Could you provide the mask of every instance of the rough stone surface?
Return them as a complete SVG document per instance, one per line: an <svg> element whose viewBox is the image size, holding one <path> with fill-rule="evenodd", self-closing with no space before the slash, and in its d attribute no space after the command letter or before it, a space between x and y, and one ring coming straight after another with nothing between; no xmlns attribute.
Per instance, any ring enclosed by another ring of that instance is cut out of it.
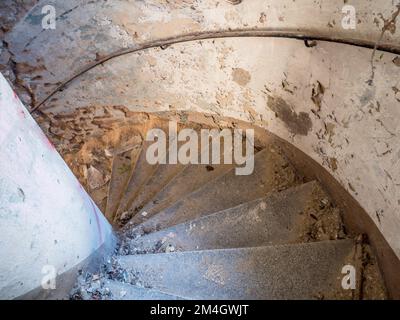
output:
<svg viewBox="0 0 400 320"><path fill-rule="evenodd" d="M151 253L159 253L166 252L172 248L176 251L187 251L260 246L272 244L283 244L300 242L303 237L303 230L308 228L302 224L305 215L313 214L306 209L312 200L312 192L318 187L316 183L312 182L288 190L270 194L266 197L206 216L202 218L174 226L133 240L129 240L122 244L120 250L122 254Z"/></svg>
<svg viewBox="0 0 400 320"><path fill-rule="evenodd" d="M247 176L237 176L234 169L224 175L208 183L198 190L190 194L172 206L158 213L153 217L138 226L138 232L142 231L146 232L174 225L241 204L264 196L269 192L283 190L296 184L296 175L293 168L275 146L269 146L254 156L254 169L253 173Z"/></svg>
<svg viewBox="0 0 400 320"><path fill-rule="evenodd" d="M284 39L212 39L158 48L115 59L85 74L75 83L53 98L46 106L54 109L36 114L37 119L100 207L106 209L111 168L111 151L127 139L119 127L131 111L196 110L247 120L270 130L299 147L329 170L362 204L398 253L397 184L397 130L394 122L398 117L399 90L396 76L399 64L397 56L353 47L316 41L311 49L300 42ZM55 1L60 16L58 30L50 34L41 30L39 6L9 34L12 27L36 1L4 1L0 5L1 37L5 37L0 46L0 71L6 75L25 104L32 105L81 67L115 50L157 39L189 33L235 28L267 30L271 28L289 30L295 28L351 40L355 33L340 27L342 3L305 1L304 12L292 14L285 1L276 1L265 8L264 1L245 1L235 6L223 2L207 1L141 1L137 2L113 1L106 3L95 1ZM391 2L358 2L357 38L385 44L398 45L398 20L390 22L394 9ZM303 217L302 242L330 240L332 245L345 236L339 211L318 191ZM385 297L375 259L368 246L364 246L361 255L364 287L356 298ZM99 275L92 275L87 279L89 294L86 298L97 299L110 294L99 282ZM205 274L207 279L222 284L225 269L213 265ZM145 183L144 179L126 194L134 197ZM307 23L306 15L317 17L311 31ZM164 251L171 254L180 248L170 244ZM175 202L167 197L161 209L166 209ZM117 273L126 283L127 271L118 269ZM153 171L144 169L143 177L151 178ZM122 207L128 209L133 199L128 197ZM329 293L317 294L317 298L330 298ZM336 294L330 297L343 298L348 295ZM180 71L171 75L171 68ZM119 216L128 212L122 209ZM132 279L131 284L141 283ZM68 44L68 48L58 44Z"/></svg>
<svg viewBox="0 0 400 320"><path fill-rule="evenodd" d="M149 287L193 299L317 299L326 296L334 296L341 286L341 267L352 261L353 242L348 240L341 241L281 246L187 252L126 256L119 258L120 265L139 278ZM349 292L343 296L352 297Z"/></svg>

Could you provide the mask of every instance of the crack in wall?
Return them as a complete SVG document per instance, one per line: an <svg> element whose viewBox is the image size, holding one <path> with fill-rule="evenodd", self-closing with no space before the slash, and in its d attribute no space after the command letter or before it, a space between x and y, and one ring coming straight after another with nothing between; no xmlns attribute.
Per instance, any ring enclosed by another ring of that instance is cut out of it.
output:
<svg viewBox="0 0 400 320"><path fill-rule="evenodd" d="M400 4L397 5L397 10L392 14L392 18L390 20L382 18L384 22L384 27L383 25L382 31L378 40L375 44L371 56L371 76L369 80L366 82L370 85L372 85L374 80L375 75L375 71L374 58L377 50L381 42L386 31L390 31L392 34L395 33L396 27L396 20L397 18L400 14Z"/></svg>

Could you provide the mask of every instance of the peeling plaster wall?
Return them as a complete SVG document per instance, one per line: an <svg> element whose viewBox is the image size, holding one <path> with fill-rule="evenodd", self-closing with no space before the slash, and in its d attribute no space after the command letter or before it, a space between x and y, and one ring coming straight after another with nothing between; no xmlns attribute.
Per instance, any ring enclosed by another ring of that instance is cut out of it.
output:
<svg viewBox="0 0 400 320"><path fill-rule="evenodd" d="M373 50L348 45L318 41L316 47L308 48L299 40L268 38L231 38L187 42L164 48L150 49L116 58L86 73L47 103L42 110L51 107L48 112L69 112L76 108L92 105L123 105L137 111L188 110L219 114L252 122L267 129L301 149L328 170L358 201L375 222L400 258L400 174L399 168L400 66L399 57L393 54ZM245 1L237 6L211 1L176 1L172 3L156 1L110 1L106 3L94 1L55 2L61 13L56 31L42 31L38 23L37 13L41 3L8 37L9 48L17 67L17 76L34 94L35 100L41 100L61 81L67 79L88 62L123 47L132 46L149 41L193 32L247 29L294 31L312 36L316 34L351 40L364 40L400 47L399 18L384 30L384 25L396 10L395 1L353 1L357 14L357 30L344 30L340 24L343 1L304 1L297 3L290 1ZM31 31L28 35L25 31L28 27Z"/></svg>
<svg viewBox="0 0 400 320"><path fill-rule="evenodd" d="M229 30L281 32L311 36L315 35L338 39L360 41L368 41L373 44L377 41L382 45L400 45L400 35L394 31L399 28L399 21L393 24L390 29L381 36L384 23L389 20L396 9L395 5L398 0L362 0L350 1L357 11L357 30L343 29L341 23L344 16L342 10L344 4L343 0L324 1L320 0L303 0L296 2L292 0L244 0L240 5L232 5L224 0L181 0L173 1L147 0L143 1L129 0L71 0L67 1L57 0L41 0L5 39L15 64L16 77L29 93L33 93L38 102L60 82L72 75L83 66L118 49L139 45L150 41L188 34ZM43 14L41 12L43 5L54 5L57 15L56 30L43 30L42 25Z"/></svg>

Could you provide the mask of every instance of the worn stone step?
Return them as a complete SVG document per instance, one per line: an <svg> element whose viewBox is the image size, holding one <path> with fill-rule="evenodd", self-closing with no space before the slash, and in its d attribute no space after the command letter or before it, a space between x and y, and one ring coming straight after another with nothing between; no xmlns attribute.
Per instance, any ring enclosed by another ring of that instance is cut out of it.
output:
<svg viewBox="0 0 400 320"><path fill-rule="evenodd" d="M276 193L271 193L267 196L247 203L194 220L184 223L132 240L128 240L122 245L122 250L125 254L142 253L151 253L175 251L187 251L230 248L252 247L275 244L297 243L303 235L304 229L302 222L308 206L313 199L314 190L318 187L317 182L311 182Z"/></svg>
<svg viewBox="0 0 400 320"><path fill-rule="evenodd" d="M136 286L116 281L108 280L104 283L104 287L108 289L111 295L111 300L184 300L183 298L158 291L145 288L136 287Z"/></svg>
<svg viewBox="0 0 400 320"><path fill-rule="evenodd" d="M161 190L145 205L131 221L130 225L136 225L144 221L153 216L157 213L170 206L187 195L197 190L209 182L231 170L235 166L231 164L214 164L210 165L196 164L188 165L178 174Z"/></svg>
<svg viewBox="0 0 400 320"><path fill-rule="evenodd" d="M123 152L119 154L114 155L112 165L112 169L110 182L108 192L107 202L105 215L107 219L111 222L114 220L114 216L116 212L122 196L123 195L130 177L132 174L141 151L141 144L133 146L131 150Z"/></svg>
<svg viewBox="0 0 400 320"><path fill-rule="evenodd" d="M188 221L247 202L266 196L270 192L283 190L296 184L296 177L294 169L275 146L269 145L263 150L256 154L254 158L254 172L250 175L236 175L235 169L232 169L224 175L217 178L211 181L198 190L190 194L170 207L158 213L135 228L131 229L131 234L144 232L146 233L155 231ZM191 181L181 182L185 185L189 185Z"/></svg>
<svg viewBox="0 0 400 320"><path fill-rule="evenodd" d="M145 205L172 180L177 175L183 170L185 166L181 164L171 164L168 163L164 164L159 164L153 174L143 186L138 194L127 210L130 217L134 217L138 212L142 210ZM178 149L185 142L178 141ZM167 159L169 159L168 152L167 150Z"/></svg>
<svg viewBox="0 0 400 320"><path fill-rule="evenodd" d="M351 290L345 290L341 288L341 283L344 276L341 272L343 267L349 264L354 265L354 242L350 240L338 240L324 242L244 248L226 249L169 253L123 256L119 258L119 265L140 280L141 284L166 293L185 297L189 299L232 299L236 300L249 299L313 299L332 298L341 299L352 298Z"/></svg>
<svg viewBox="0 0 400 320"><path fill-rule="evenodd" d="M125 189L124 193L120 201L114 220L114 222L120 222L124 220L129 220L130 217L125 217L128 213L127 211L135 199L143 185L145 185L157 169L158 164L153 165L148 163L146 156L147 148L154 142L145 141L142 148L134 170Z"/></svg>

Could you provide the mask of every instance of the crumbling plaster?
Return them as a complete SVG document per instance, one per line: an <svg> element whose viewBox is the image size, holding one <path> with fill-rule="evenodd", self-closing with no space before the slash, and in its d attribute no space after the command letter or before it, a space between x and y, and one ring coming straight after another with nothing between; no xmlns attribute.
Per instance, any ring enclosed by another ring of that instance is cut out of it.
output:
<svg viewBox="0 0 400 320"><path fill-rule="evenodd" d="M219 114L253 122L280 136L302 150L326 168L359 202L375 222L400 258L400 203L399 138L400 96L399 57L394 54L353 46L331 42L318 41L314 47L306 47L301 40L274 38L236 37L185 42L166 47L150 49L112 59L81 76L42 107L44 112L67 113L77 108L92 105L122 105L137 111L188 110ZM357 30L346 30L341 27L343 1L303 1L299 3L291 1L246 1L235 7L223 1L111 1L106 2L90 1L83 5L75 1L54 1L61 13L56 30L42 31L37 15L41 2L6 39L17 66L18 78L34 92L35 101L40 101L60 83L76 73L85 64L118 49L187 33L236 29L281 30L309 35L323 35L343 39L399 46L398 19L385 31L385 24L396 10L395 1L352 1L357 13ZM24 32L29 26L31 33Z"/></svg>

